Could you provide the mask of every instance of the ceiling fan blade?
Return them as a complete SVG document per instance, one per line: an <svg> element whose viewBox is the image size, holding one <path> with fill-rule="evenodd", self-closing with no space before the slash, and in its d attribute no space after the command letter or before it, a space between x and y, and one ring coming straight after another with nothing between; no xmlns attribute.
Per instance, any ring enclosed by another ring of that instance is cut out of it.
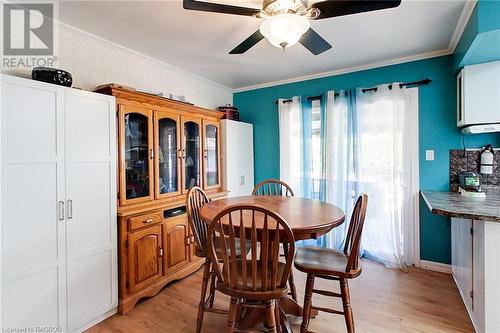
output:
<svg viewBox="0 0 500 333"><path fill-rule="evenodd" d="M210 12L230 14L239 15L250 16L254 16L261 12L259 9L243 7L234 6L208 2L193 0L183 0L183 8L189 10L193 10Z"/></svg>
<svg viewBox="0 0 500 333"><path fill-rule="evenodd" d="M312 8L316 8L320 10L320 16L316 19L322 19L353 14L364 12L386 9L398 7L401 3L401 0L352 0L348 1L344 0L327 0L325 1L317 2L311 5Z"/></svg>
<svg viewBox="0 0 500 333"><path fill-rule="evenodd" d="M263 39L264 39L264 37L260 32L258 29L257 31L241 43L235 48L228 53L231 54L243 54Z"/></svg>
<svg viewBox="0 0 500 333"><path fill-rule="evenodd" d="M299 42L311 52L315 55L318 55L332 48L332 45L331 45L311 28L301 37Z"/></svg>

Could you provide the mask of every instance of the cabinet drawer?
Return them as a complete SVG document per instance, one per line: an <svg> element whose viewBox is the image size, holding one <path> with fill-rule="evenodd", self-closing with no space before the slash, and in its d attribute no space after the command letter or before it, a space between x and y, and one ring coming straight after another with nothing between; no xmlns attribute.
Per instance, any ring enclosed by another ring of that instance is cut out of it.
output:
<svg viewBox="0 0 500 333"><path fill-rule="evenodd" d="M150 225L152 225L157 223L161 223L163 220L163 216L161 212L160 212L148 214L143 215L134 217L128 219L128 226L129 230L133 230L141 228Z"/></svg>

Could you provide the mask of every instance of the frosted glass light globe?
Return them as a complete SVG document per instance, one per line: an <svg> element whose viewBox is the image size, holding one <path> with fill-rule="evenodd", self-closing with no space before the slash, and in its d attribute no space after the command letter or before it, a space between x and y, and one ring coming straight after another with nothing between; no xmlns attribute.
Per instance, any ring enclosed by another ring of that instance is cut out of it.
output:
<svg viewBox="0 0 500 333"><path fill-rule="evenodd" d="M310 22L306 17L295 14L280 14L275 16L274 16L267 19L261 24L260 29L261 34L273 45L279 48L286 48L295 45L306 31L310 28Z"/></svg>

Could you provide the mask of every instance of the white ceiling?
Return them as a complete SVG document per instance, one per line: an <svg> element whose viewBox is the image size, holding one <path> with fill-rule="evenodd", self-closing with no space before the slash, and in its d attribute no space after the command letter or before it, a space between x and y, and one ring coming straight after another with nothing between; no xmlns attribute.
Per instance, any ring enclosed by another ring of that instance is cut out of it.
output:
<svg viewBox="0 0 500 333"><path fill-rule="evenodd" d="M378 64L396 62L400 59L449 52L450 43L467 0L404 0L398 8L327 19L312 22L312 27L333 45L333 49L316 57L300 45L287 49L285 53L264 40L242 55L228 55L229 51L258 29L262 20L250 17L183 10L181 0L165 1L78 1L60 2L59 13L61 21L210 80L230 88L237 89L323 73L368 67ZM244 0L240 2L252 3L256 0Z"/></svg>

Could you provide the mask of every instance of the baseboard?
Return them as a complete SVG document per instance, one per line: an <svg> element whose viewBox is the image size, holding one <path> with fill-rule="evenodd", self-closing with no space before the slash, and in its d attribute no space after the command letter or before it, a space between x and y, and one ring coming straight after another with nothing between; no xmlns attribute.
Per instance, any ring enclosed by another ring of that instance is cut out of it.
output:
<svg viewBox="0 0 500 333"><path fill-rule="evenodd" d="M420 260L420 264L419 267L424 269L445 273L450 274L452 273L452 269L451 265L430 261L424 260Z"/></svg>

